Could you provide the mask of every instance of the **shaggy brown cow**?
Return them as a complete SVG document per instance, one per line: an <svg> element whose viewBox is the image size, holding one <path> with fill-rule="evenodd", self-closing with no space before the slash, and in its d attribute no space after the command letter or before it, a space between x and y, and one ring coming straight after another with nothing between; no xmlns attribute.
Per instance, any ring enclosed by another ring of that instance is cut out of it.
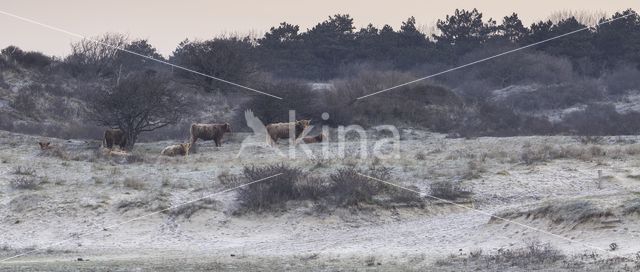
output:
<svg viewBox="0 0 640 272"><path fill-rule="evenodd" d="M127 141L125 133L122 130L118 129L108 129L106 130L105 130L103 142L106 147L110 149L112 149L114 145L118 145L121 149L124 149L126 145Z"/></svg>
<svg viewBox="0 0 640 272"><path fill-rule="evenodd" d="M53 148L54 147L50 145L50 142L38 142L39 145L41 150L49 150Z"/></svg>
<svg viewBox="0 0 640 272"><path fill-rule="evenodd" d="M320 134L316 136L309 136L305 137L302 139L304 143L308 144L313 143L319 143L325 141L327 138L325 134L323 133Z"/></svg>
<svg viewBox="0 0 640 272"><path fill-rule="evenodd" d="M193 123L190 128L191 138L191 145L194 145L197 140L201 139L205 141L210 140L214 140L217 147L221 146L223 135L228 132L231 133L231 127L228 123L220 124L207 124Z"/></svg>
<svg viewBox="0 0 640 272"><path fill-rule="evenodd" d="M283 123L279 123L269 124L266 126L267 134L267 141L272 145L277 144L278 139L286 139L290 138L290 128L293 126L295 136L296 140L310 124L310 120L299 120L295 122Z"/></svg>
<svg viewBox="0 0 640 272"><path fill-rule="evenodd" d="M161 153L162 155L171 156L177 156L179 155L184 156L188 156L190 147L191 147L191 143L185 143L181 144L178 144L169 146L163 149Z"/></svg>

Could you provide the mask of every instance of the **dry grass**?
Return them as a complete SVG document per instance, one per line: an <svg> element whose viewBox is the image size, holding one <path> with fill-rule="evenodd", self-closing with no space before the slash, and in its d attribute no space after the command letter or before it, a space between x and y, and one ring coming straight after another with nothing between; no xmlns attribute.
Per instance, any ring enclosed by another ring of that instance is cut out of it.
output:
<svg viewBox="0 0 640 272"><path fill-rule="evenodd" d="M438 260L434 264L442 270L450 268L454 270L475 271L481 270L486 271L524 271L537 270L547 268L557 268L561 262L568 258L549 244L544 244L537 241L529 241L525 247L513 249L500 249L496 252L492 254L485 254L480 250L475 250L464 256L452 255L447 258ZM521 268L514 270L512 268Z"/></svg>
<svg viewBox="0 0 640 272"><path fill-rule="evenodd" d="M186 219L190 219L196 212L203 210L216 210L220 205L219 201L215 200L211 198L207 198L191 203L178 206L169 210L168 212L169 216L174 217L172 218L177 218L181 216Z"/></svg>
<svg viewBox="0 0 640 272"><path fill-rule="evenodd" d="M614 215L612 211L608 209L604 209L589 201L585 200L577 200L573 201L568 201L548 203L536 208L524 211L508 211L497 214L499 217L509 219L523 218L531 220L546 219L555 224L565 224L571 226L572 229L581 224L606 218ZM498 218L492 218L491 221L496 221Z"/></svg>
<svg viewBox="0 0 640 272"><path fill-rule="evenodd" d="M125 212L136 209L142 209L149 212L154 212L164 210L170 207L170 203L169 194L163 191L152 191L154 192L145 193L145 195L121 201L116 204L116 208L121 211Z"/></svg>
<svg viewBox="0 0 640 272"><path fill-rule="evenodd" d="M459 182L451 181L437 181L430 184L430 195L437 198L453 201L460 199L464 199L468 198L473 194L472 190L463 186Z"/></svg>
<svg viewBox="0 0 640 272"><path fill-rule="evenodd" d="M606 140L605 137L601 136L589 135L584 135L582 136L575 136L574 139L579 142L586 145L589 144L601 144Z"/></svg>
<svg viewBox="0 0 640 272"><path fill-rule="evenodd" d="M623 214L628 215L632 215L632 214L636 215L640 215L640 198L635 198L624 203L623 208Z"/></svg>
<svg viewBox="0 0 640 272"><path fill-rule="evenodd" d="M554 146L546 144L540 145L525 145L520 154L520 161L526 164L531 164L543 162L548 162L557 159L576 159L584 161L591 161L595 158L607 156L607 150L601 146L597 145L584 145L578 146L574 145L562 146Z"/></svg>
<svg viewBox="0 0 640 272"><path fill-rule="evenodd" d="M124 187L136 190L142 190L146 188L146 184L143 180L131 177L128 177L124 179L123 184Z"/></svg>

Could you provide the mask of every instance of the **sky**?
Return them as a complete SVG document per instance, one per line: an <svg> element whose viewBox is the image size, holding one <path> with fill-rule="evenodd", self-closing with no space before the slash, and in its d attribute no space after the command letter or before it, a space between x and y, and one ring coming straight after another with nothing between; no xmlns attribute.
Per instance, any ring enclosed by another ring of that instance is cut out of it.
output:
<svg viewBox="0 0 640 272"><path fill-rule="evenodd" d="M247 0L220 1L216 0L185 0L179 1L157 0L100 0L0 0L0 49L13 44L27 50L34 50L61 57L70 53L70 44L79 38L14 18L1 13L9 13L87 37L95 36L108 32L124 33L133 39L144 38L157 48L161 54L168 56L182 39L206 39L225 34L253 34L261 36L270 28L284 21L299 25L303 31L334 14L350 14L358 28L371 23L377 26L388 24L397 29L409 16L415 16L418 25L428 28L456 9L469 9L478 8L487 20L490 16L500 23L502 17L516 12L526 25L538 20L545 19L555 12L563 10L601 12L609 15L630 8L640 12L640 0L539 0L535 1L457 0L437 1L415 0L378 1L374 0L324 0L320 1L292 0L251 1Z"/></svg>

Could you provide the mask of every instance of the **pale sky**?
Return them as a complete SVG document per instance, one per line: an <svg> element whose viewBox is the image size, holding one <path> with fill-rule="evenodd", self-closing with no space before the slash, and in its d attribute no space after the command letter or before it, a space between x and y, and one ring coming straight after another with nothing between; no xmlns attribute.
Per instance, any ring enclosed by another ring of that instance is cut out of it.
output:
<svg viewBox="0 0 640 272"><path fill-rule="evenodd" d="M186 38L192 39L207 39L223 33L256 33L261 36L271 27L284 21L299 25L303 31L331 15L348 13L353 17L358 28L371 22L378 27L388 23L396 29L410 16L415 16L418 25L434 25L436 20L453 13L456 8L465 9L478 8L488 20L489 16L500 22L503 16L516 12L527 26L534 21L546 18L555 11L564 10L596 11L610 14L630 8L640 12L640 0L539 0L535 1L459 0L436 1L414 0L379 1L371 0L322 0L318 1L294 0L249 1L245 0L218 1L192 0L173 1L163 0L100 0L0 0L0 10L86 36L93 36L108 32L126 33L132 38L146 38L166 57L175 49L178 43ZM70 45L78 38L0 14L0 49L10 45L16 45L26 50L37 50L51 55L62 56L69 53Z"/></svg>

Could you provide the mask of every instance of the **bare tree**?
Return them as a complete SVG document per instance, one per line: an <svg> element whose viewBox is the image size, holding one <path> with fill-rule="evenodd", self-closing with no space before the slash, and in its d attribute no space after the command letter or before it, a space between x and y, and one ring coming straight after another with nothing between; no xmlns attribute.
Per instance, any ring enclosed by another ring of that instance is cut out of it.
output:
<svg viewBox="0 0 640 272"><path fill-rule="evenodd" d="M133 73L121 80L119 85L110 90L96 93L90 101L92 108L91 119L100 125L121 129L125 132L127 139L127 151L132 149L140 133L152 131L176 123L184 116L186 109L184 99L173 90L169 88L164 75L151 71Z"/></svg>
<svg viewBox="0 0 640 272"><path fill-rule="evenodd" d="M66 58L65 62L76 67L78 73L92 73L99 76L107 76L112 74L116 71L119 52L119 48L124 48L129 44L127 35L115 33L106 33L101 36L84 39L71 45L72 53Z"/></svg>
<svg viewBox="0 0 640 272"><path fill-rule="evenodd" d="M565 10L560 10L552 13L548 18L550 20L555 24L563 20L568 19L573 17L580 23L587 26L592 26L598 23L602 19L606 17L607 13L601 10L593 11L579 10L575 10L563 9Z"/></svg>

